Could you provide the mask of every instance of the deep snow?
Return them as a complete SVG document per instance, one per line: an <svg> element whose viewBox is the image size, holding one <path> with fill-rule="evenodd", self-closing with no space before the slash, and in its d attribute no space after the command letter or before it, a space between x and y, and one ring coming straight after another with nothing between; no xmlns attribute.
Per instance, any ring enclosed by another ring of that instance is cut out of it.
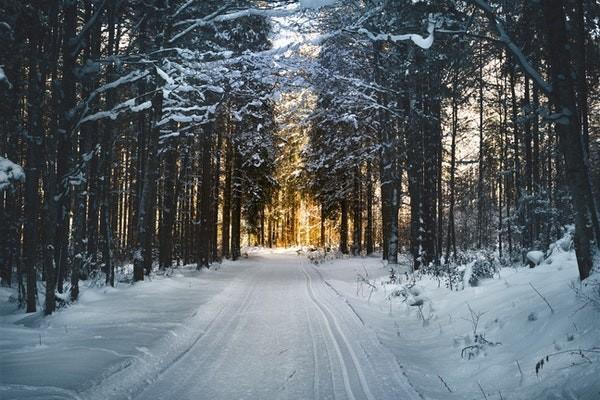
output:
<svg viewBox="0 0 600 400"><path fill-rule="evenodd" d="M488 399L572 399L585 400L600 399L600 310L577 296L575 289L580 287L574 252L559 251L535 268L503 268L495 279L483 280L478 286L452 292L430 276L415 280L404 274L406 267L398 268L397 275L403 280L398 284L389 284L389 268L375 258L339 260L322 264L319 268L329 284L342 294L370 328L375 331L382 344L401 361L410 381L426 399L484 399L483 390ZM469 357L469 346L475 345L470 307L480 317L477 332L494 345L483 346L478 354ZM595 349L583 356L567 350ZM376 290L361 282L366 274ZM533 288L539 291L551 305L553 312ZM544 363L536 375L536 364L543 359ZM598 282L600 275L589 278L589 283ZM404 290L407 296L389 296ZM582 290L590 292L591 286Z"/></svg>
<svg viewBox="0 0 600 400"><path fill-rule="evenodd" d="M489 399L511 399L597 399L600 395L600 354L588 353L585 358L569 353L551 354L577 348L589 349L600 345L600 311L583 305L569 285L577 279L573 253L562 252L536 268L503 268L499 277L455 293L439 285L436 279L425 278L410 283L400 267L401 283L386 284L389 269L375 257L334 260L316 266L294 251L260 251L236 263L225 262L218 270L196 272L192 267L177 269L175 274L130 286L83 289L81 301L45 319L39 314L25 315L6 300L11 291L2 288L0 302L0 398L5 399L328 399L482 399L485 395ZM477 332L497 346L486 346L469 360L460 350L474 344L469 308L481 315ZM550 358L536 376L535 365L548 354ZM554 313L532 288L531 284L548 300ZM402 291L408 296L391 296Z"/></svg>

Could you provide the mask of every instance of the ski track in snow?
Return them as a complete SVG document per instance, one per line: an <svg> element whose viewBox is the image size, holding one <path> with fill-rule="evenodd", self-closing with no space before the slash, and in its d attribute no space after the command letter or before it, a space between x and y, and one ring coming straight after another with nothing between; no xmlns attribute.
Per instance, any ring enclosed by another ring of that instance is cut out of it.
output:
<svg viewBox="0 0 600 400"><path fill-rule="evenodd" d="M258 265L246 271L231 284L220 310L204 331L199 334L188 347L160 369L148 368L150 375L130 374L136 367L136 363L118 373L114 383L110 379L100 384L103 398L129 398L142 400L165 399L315 399L358 400L417 399L418 395L393 363L380 361L390 359L383 348L372 340L372 335L345 301L329 287L315 268L305 266L304 258L289 254L261 255ZM145 383L123 391L126 382L135 380Z"/></svg>
<svg viewBox="0 0 600 400"><path fill-rule="evenodd" d="M359 399L365 397L369 400L374 400L367 383L362 370L354 352L340 328L335 318L327 307L316 299L312 287L312 280L309 274L303 268L303 272L306 278L307 291L314 305L319 309L324 321L328 332L335 347L343 374L346 393L351 400L358 400L352 387L349 376L349 370L353 368L360 384L363 396L358 396ZM346 361L349 355L352 362L352 366ZM339 336L342 340L337 340Z"/></svg>
<svg viewBox="0 0 600 400"><path fill-rule="evenodd" d="M208 301L204 298L183 321L172 320L168 329L153 343L138 343L135 338L139 329L146 329L142 319L139 324L125 324L132 337L130 346L118 350L76 346L71 349L101 352L120 360L89 380L82 390L73 390L56 386L0 385L0 394L28 393L27 398L61 399L134 399L139 400L174 399L183 400L288 399L361 400L416 399L421 398L403 374L395 358L385 350L374 334L348 302L322 275L319 270L294 253L269 253L262 252L231 266L225 287ZM202 297L189 296L189 302L195 302ZM161 303L160 292L153 301Z"/></svg>

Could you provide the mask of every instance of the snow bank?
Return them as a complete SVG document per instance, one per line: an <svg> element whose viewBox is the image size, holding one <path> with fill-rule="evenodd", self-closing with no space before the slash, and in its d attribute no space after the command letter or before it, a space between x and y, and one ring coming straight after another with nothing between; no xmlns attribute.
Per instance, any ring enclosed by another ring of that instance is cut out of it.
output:
<svg viewBox="0 0 600 400"><path fill-rule="evenodd" d="M318 9L323 7L330 6L334 5L339 0L300 0L300 7L303 9Z"/></svg>
<svg viewBox="0 0 600 400"><path fill-rule="evenodd" d="M11 189L16 182L25 182L25 174L22 167L5 158L0 157L0 192Z"/></svg>
<svg viewBox="0 0 600 400"><path fill-rule="evenodd" d="M218 271L210 270L196 271L194 266L179 268L172 276L157 276L135 285L122 285L116 288L106 287L89 287L82 281L80 301L48 317L43 317L41 312L27 314L9 299L16 298L14 289L0 288L0 399L77 399L110 398L104 391L106 383L119 378L118 372L127 368L135 376L150 376L174 355L178 355L189 346L206 327L230 297L230 291L237 289L232 284L240 274L248 272L247 264L229 268L230 264L225 263ZM116 386L124 396L137 385L145 385L144 380L135 382L128 381Z"/></svg>
<svg viewBox="0 0 600 400"><path fill-rule="evenodd" d="M537 251L529 251L526 256L527 260L535 266L536 266L540 265L543 261L545 256L544 252L535 250Z"/></svg>
<svg viewBox="0 0 600 400"><path fill-rule="evenodd" d="M316 265L331 286L342 295L357 314L375 333L382 344L393 353L415 388L427 399L480 399L486 396L490 399L597 399L600 392L600 309L589 300L592 295L600 299L600 285L595 287L589 277L585 285L579 284L575 253L559 251L549 256L548 265L541 268L508 267L499 270L499 278L481 280L476 288L466 285L463 291L449 291L435 277L427 276L420 278L411 275L407 263L395 269L395 282L391 282L389 268L376 258L337 260ZM378 290L359 290L357 276L366 274ZM554 312L546 305L545 300L549 302Z"/></svg>

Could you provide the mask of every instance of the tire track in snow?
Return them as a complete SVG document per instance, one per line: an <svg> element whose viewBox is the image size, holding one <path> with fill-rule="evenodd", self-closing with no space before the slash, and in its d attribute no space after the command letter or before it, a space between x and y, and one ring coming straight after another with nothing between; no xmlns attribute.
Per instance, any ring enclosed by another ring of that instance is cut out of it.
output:
<svg viewBox="0 0 600 400"><path fill-rule="evenodd" d="M10 391L18 390L24 393L31 394L37 397L39 391L39 399L53 399L51 398L67 400L67 399L78 400L84 400L75 391L54 386L40 386L16 384L7 384L3 385L0 385L0 396L3 391L12 390Z"/></svg>
<svg viewBox="0 0 600 400"><path fill-rule="evenodd" d="M130 397L144 399L148 397L143 395L151 389L152 385L185 359L187 355L197 354L201 354L201 356L190 361L190 363L205 368L208 366L206 362L216 353L222 353L224 343L231 338L229 335L218 333L231 332L231 328L238 328L241 316L248 308L249 299L251 299L257 288L258 284L257 280L253 278L249 287L242 299L231 312L224 312L228 304L224 305L205 331L199 335L191 346L182 353L178 355L174 361L170 363L157 374L153 378L149 385L136 393ZM176 377L179 382L184 383L191 378L191 375L179 375ZM185 369L191 374L197 369L189 367ZM202 345L202 351L193 351L200 345ZM219 356L217 364L222 363L223 356ZM211 371L215 371L218 367L211 367ZM177 385L181 388L185 388L185 385ZM229 314L230 318L222 317ZM222 323L220 322L224 319L227 319ZM171 391L170 395L175 395ZM152 396L156 396L155 392Z"/></svg>
<svg viewBox="0 0 600 400"><path fill-rule="evenodd" d="M375 348L381 349L385 360L387 360L388 365L385 371L392 373L394 376L396 381L402 386L407 385L412 389L414 398L424 399L424 396L412 383L404 370L404 368L394 356L386 351L384 345L379 338L376 332L365 324L365 322L355 308L344 295L333 286L330 282L326 280L321 271L316 267L311 265L312 270L318 275L326 287L338 296L350 309L355 316L356 316L360 323L367 331L364 337L368 339ZM364 353L369 357L365 348L361 345Z"/></svg>
<svg viewBox="0 0 600 400"><path fill-rule="evenodd" d="M336 388L336 381L333 369L334 361L326 339L325 338L325 329L323 326L319 326L320 337L323 341L323 346L327 357L328 373L333 395L335 400L338 399ZM311 334L311 339L313 342L314 352L313 357L318 361L318 353L316 349L317 348L316 339L314 335L315 328L312 327ZM304 276L305 280L305 292L308 299L314 308L314 303L311 298L308 286L306 283L306 276ZM307 309L305 306L305 310L310 327L312 323ZM315 395L315 399L320 399L320 390L317 386L317 391ZM320 384L321 380L315 370L316 383Z"/></svg>
<svg viewBox="0 0 600 400"><path fill-rule="evenodd" d="M314 369L313 376L313 394L315 399L320 399L319 388L319 369L315 336L314 329L307 309L305 307L305 313L307 320L309 330L310 338L311 336L312 353Z"/></svg>
<svg viewBox="0 0 600 400"><path fill-rule="evenodd" d="M207 346L210 346L202 351L203 356L193 361L196 365L201 366L204 370L208 370L208 375L201 380L205 383L210 383L225 361L226 357L229 352L228 344L235 340L241 332L242 321L247 319L247 312L251 304L251 300L255 295L258 285L257 279L254 279L251 287L245 296L240 306L229 321L226 327L219 329L221 334L217 334L217 340ZM211 357L216 354L216 359Z"/></svg>
<svg viewBox="0 0 600 400"><path fill-rule="evenodd" d="M245 275L253 275L247 271L231 285L221 293L231 290L235 291L239 288L248 288L244 296L235 296L242 302L223 302L206 325L199 327L197 335L189 326L195 327L198 323L197 311L187 320L183 334L185 341L179 345L173 343L171 338L163 337L157 347L159 349L158 353L133 359L129 358L118 368L112 371L106 376L97 381L92 386L77 394L82 398L93 400L145 398L140 396L151 386L194 350L199 344L203 344L213 336L215 331L220 331L219 326L223 324L231 324L237 313L242 307L246 299L252 294L252 290L256 287L256 281L252 279L253 286L248 287ZM227 319L226 315L231 315L231 319Z"/></svg>
<svg viewBox="0 0 600 400"><path fill-rule="evenodd" d="M352 366L358 378L363 395L361 397L370 400L376 400L370 390L360 363L353 348L344 334L335 317L326 305L317 299L312 288L312 279L305 269L302 262L301 268L304 274L309 296L312 301L323 317L328 332L334 344L342 370L342 374L344 382L344 386L348 397L352 400L357 400L356 394L353 391L349 376L349 366L343 354L342 348L344 347L352 362ZM339 338L341 339L341 344Z"/></svg>

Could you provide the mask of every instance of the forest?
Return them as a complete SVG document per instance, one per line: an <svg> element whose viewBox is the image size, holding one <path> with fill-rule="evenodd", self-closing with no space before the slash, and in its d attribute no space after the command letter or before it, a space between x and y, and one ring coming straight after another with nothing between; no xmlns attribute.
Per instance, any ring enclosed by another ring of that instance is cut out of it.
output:
<svg viewBox="0 0 600 400"><path fill-rule="evenodd" d="M396 267L446 280L452 290L461 267L480 256L488 260L493 276L499 268L520 265L536 266L558 240L568 236L567 251L574 251L578 282L585 282L598 269L600 169L600 4L590 0L276 0L0 0L0 280L21 312L49 315L77 303L85 286L112 287L149 280L191 265L197 270L216 269L227 259L241 264L256 249L293 248L323 259L375 258Z"/></svg>
<svg viewBox="0 0 600 400"><path fill-rule="evenodd" d="M382 249L383 258L394 264L401 249L411 252L415 269L432 264L443 266L465 249L490 249L511 260L561 237L564 224L574 223L580 279L588 277L600 229L595 201L600 185L598 140L598 4L583 1L501 2L496 6L482 1L452 2L354 2L321 16L318 22L296 21L313 38L306 43L290 41L273 48L269 19L295 11L281 2L215 1L2 1L2 137L1 268L3 285L16 285L28 311L35 311L36 281L43 279L47 286L77 299L79 281L99 272L113 286L116 268L133 261L135 281L175 263L208 267L222 258L239 259L241 243L271 246L309 245L334 247L352 255ZM56 309L53 289L44 301L47 315Z"/></svg>

